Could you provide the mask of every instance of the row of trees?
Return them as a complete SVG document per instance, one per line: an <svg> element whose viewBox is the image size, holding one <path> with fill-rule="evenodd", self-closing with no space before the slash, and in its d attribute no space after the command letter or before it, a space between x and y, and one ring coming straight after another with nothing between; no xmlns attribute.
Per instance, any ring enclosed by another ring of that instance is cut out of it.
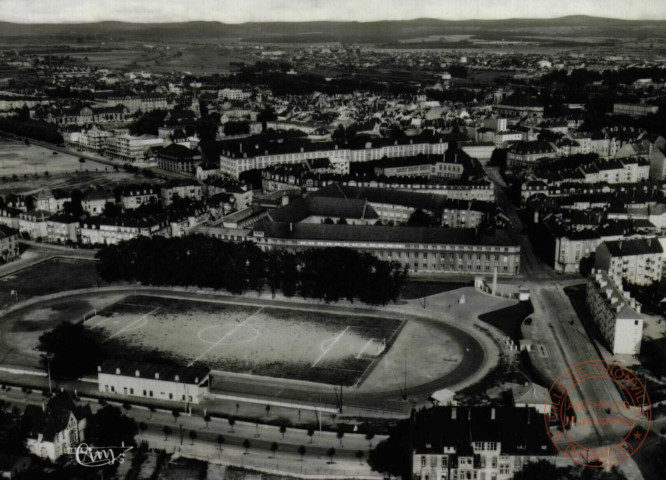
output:
<svg viewBox="0 0 666 480"><path fill-rule="evenodd" d="M43 121L28 119L21 120L17 117L8 117L6 118L0 118L0 130L9 133L23 137L26 137L56 144L60 144L64 141L62 136L55 125Z"/></svg>
<svg viewBox="0 0 666 480"><path fill-rule="evenodd" d="M274 296L279 290L287 297L298 295L334 303L342 299L378 305L397 300L408 272L400 263L382 261L369 254L343 248L312 249L294 253L279 250L264 252L251 242L237 244L199 235L180 238L144 237L102 248L97 254L99 276L108 282L123 281L140 282L147 285L194 286L205 288L225 289L235 294L251 291L261 292L267 286Z"/></svg>

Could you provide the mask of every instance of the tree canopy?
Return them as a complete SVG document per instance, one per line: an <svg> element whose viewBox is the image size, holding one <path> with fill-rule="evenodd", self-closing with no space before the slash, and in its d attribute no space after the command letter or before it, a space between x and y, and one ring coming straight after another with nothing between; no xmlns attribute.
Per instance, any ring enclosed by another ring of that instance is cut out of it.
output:
<svg viewBox="0 0 666 480"><path fill-rule="evenodd" d="M336 302L343 299L376 305L396 301L408 271L398 262L389 262L378 259L371 254L343 248L310 249L295 253L283 251L264 252L251 242L234 243L199 235L178 238L142 237L102 248L97 255L99 261L98 270L101 278L109 282L120 281L140 282L147 285L194 286L205 288L225 289L235 294L251 291L261 291L267 285L273 293L281 291L287 296L300 295L307 298L315 298L330 302Z"/></svg>

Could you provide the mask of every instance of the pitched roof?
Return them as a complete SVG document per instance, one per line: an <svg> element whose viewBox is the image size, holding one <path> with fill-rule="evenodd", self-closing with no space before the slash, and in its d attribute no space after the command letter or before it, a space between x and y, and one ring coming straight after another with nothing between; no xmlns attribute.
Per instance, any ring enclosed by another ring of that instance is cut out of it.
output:
<svg viewBox="0 0 666 480"><path fill-rule="evenodd" d="M200 384L210 372L209 368L201 366L196 366L188 367L140 362L129 360L115 359L113 360L107 360L98 366L98 372L109 374L137 377L147 379L157 379L165 381L177 382L189 384Z"/></svg>
<svg viewBox="0 0 666 480"><path fill-rule="evenodd" d="M18 235L19 231L10 227L4 225L0 225L0 238L6 238L14 235Z"/></svg>
<svg viewBox="0 0 666 480"><path fill-rule="evenodd" d="M89 405L81 406L77 405L68 392L62 392L57 394L48 401L44 410L41 406L32 405L28 405L24 413L23 424L27 432L27 438L36 438L38 434L42 434L45 441L53 441L56 434L63 431L67 426L72 413L78 422L90 416L92 413Z"/></svg>
<svg viewBox="0 0 666 480"><path fill-rule="evenodd" d="M477 235L475 229L469 228L439 228L417 227L403 227L352 225L337 225L300 223L274 222L264 220L257 223L255 227L255 231L263 231L266 237L357 242L365 242L441 244L517 246L504 231L498 231L491 235Z"/></svg>
<svg viewBox="0 0 666 480"><path fill-rule="evenodd" d="M663 250L661 244L657 238L652 239L639 238L641 239L625 239L621 240L604 242L609 251L612 256L629 256L651 254L662 254Z"/></svg>
<svg viewBox="0 0 666 480"><path fill-rule="evenodd" d="M413 420L414 450L418 453L442 453L445 447L456 447L457 455L472 455L472 442L497 442L501 444L502 454L530 455L558 455L557 450L549 438L544 428L543 416L532 408L490 407L436 407L416 413Z"/></svg>

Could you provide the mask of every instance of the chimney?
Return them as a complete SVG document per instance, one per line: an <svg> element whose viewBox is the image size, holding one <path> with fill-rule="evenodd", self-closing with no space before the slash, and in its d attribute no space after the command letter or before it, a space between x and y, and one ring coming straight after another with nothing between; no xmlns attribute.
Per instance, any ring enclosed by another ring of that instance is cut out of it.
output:
<svg viewBox="0 0 666 480"><path fill-rule="evenodd" d="M455 420L456 418L457 420L457 408L455 407L453 407L451 411L451 419Z"/></svg>
<svg viewBox="0 0 666 480"><path fill-rule="evenodd" d="M293 232L293 222L290 222L289 225L289 231L290 233Z"/></svg>
<svg viewBox="0 0 666 480"><path fill-rule="evenodd" d="M494 407L492 408L491 409L491 420L495 420L496 418L496 412Z"/></svg>

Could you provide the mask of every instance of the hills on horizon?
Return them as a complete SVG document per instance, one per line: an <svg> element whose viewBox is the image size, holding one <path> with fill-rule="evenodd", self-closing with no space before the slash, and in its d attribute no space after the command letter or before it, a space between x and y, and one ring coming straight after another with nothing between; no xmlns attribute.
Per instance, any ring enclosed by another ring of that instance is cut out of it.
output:
<svg viewBox="0 0 666 480"><path fill-rule="evenodd" d="M216 21L196 21L161 23L136 23L120 21L107 21L87 23L71 23L33 24L0 22L0 37L18 37L81 38L98 39L105 37L155 41L166 38L170 40L218 37L281 41L282 36L292 40L302 36L304 41L321 39L360 42L388 41L437 35L462 34L474 35L494 33L512 36L537 36L578 33L583 36L596 37L666 36L665 20L629 20L578 15L553 18L516 18L492 20L452 20L425 18L406 20L384 20L367 22L347 21L270 22L251 22L236 24L229 24Z"/></svg>

